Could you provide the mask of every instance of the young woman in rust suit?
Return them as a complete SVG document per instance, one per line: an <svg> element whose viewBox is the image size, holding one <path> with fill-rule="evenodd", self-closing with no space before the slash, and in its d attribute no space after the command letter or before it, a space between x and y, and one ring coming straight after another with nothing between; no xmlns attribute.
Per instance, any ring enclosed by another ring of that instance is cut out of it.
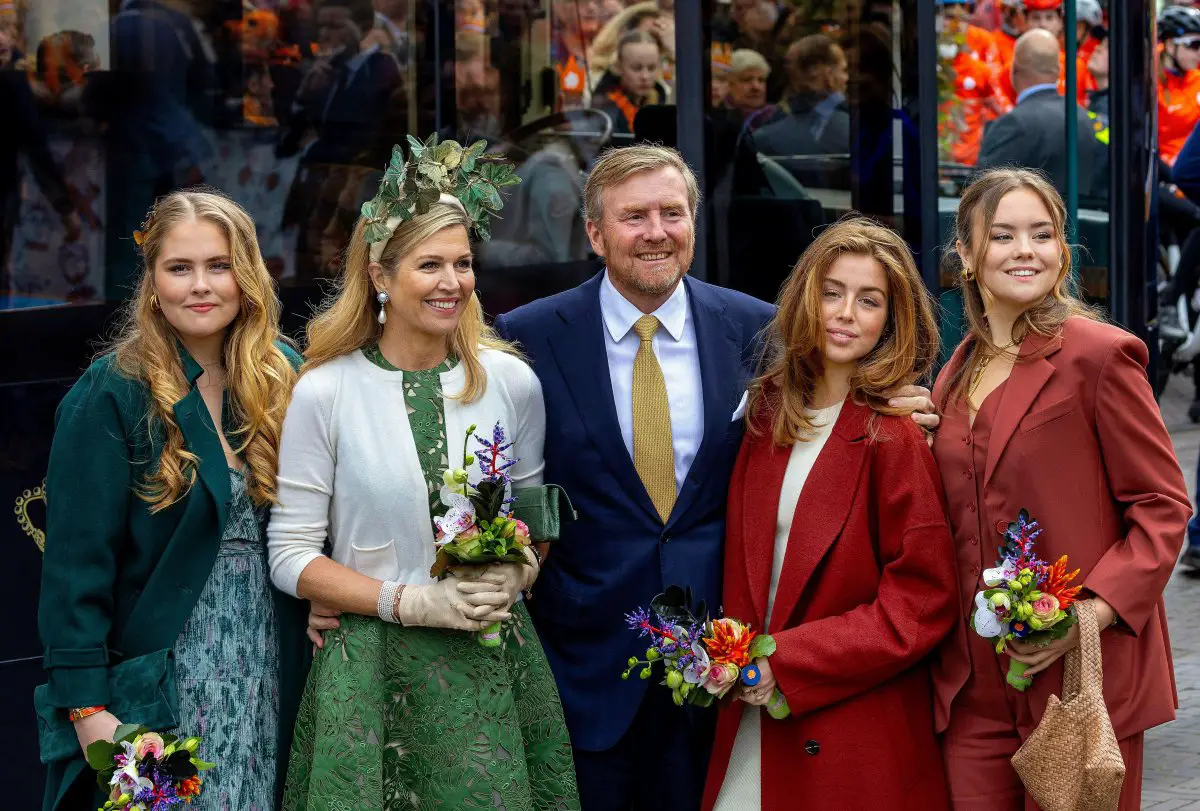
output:
<svg viewBox="0 0 1200 811"><path fill-rule="evenodd" d="M1025 170L1001 169L985 173L963 194L958 213L957 244L969 333L938 377L933 398L944 413L933 448L945 489L955 542L960 586L958 628L941 650L935 669L937 717L955 811L1036 809L1008 760L1039 722L1050 694L1062 694L1062 655L1078 644L1078 630L1044 648L1016 643L1011 654L1000 655L966 625L983 569L994 566L1002 529L1024 507L1042 527L1037 556L1050 562L1068 554L1071 569L1080 568L1081 599L1094 599L1102 638L1105 699L1128 772L1119 808L1131 811L1140 804L1143 731L1172 719L1177 705L1162 594L1180 549L1190 509L1184 482L1145 373L1147 346L1131 334L1103 322L1068 292L1072 257L1064 237L1065 213L1061 198L1042 176ZM1004 685L1009 655L1028 665L1034 684L1024 693Z"/></svg>
<svg viewBox="0 0 1200 811"><path fill-rule="evenodd" d="M722 710L704 799L704 809L875 808L936 810L948 807L942 763L933 728L931 680L925 658L953 627L955 612L953 549L934 462L921 430L889 405L885 391L928 375L939 344L931 306L906 244L896 234L865 219L852 219L833 224L808 248L783 288L771 330L769 366L751 386L747 412L750 427L732 476L728 509L723 600L725 613L771 632L779 647L769 660L760 660L763 680ZM791 717L774 721L762 711L777 685L789 702Z"/></svg>

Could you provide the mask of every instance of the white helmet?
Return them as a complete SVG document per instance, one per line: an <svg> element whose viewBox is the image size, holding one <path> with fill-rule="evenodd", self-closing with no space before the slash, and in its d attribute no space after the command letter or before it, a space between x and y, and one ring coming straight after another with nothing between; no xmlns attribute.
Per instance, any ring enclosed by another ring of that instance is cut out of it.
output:
<svg viewBox="0 0 1200 811"><path fill-rule="evenodd" d="M1001 5L1005 8L1016 11L1024 11L1024 0L1001 0Z"/></svg>
<svg viewBox="0 0 1200 811"><path fill-rule="evenodd" d="M1099 26L1103 25L1103 12L1098 0L1075 0L1076 6L1076 17L1078 22L1085 23L1093 27Z"/></svg>

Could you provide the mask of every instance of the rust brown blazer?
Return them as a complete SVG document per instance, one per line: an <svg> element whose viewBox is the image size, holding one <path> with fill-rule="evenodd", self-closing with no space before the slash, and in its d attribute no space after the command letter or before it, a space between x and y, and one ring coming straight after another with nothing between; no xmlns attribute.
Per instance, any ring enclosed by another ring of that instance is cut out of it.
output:
<svg viewBox="0 0 1200 811"><path fill-rule="evenodd" d="M1055 337L1030 336L1021 344L1020 359L1000 395L987 453L982 504L985 548L999 546L1003 525L1025 507L1045 531L1039 540L1039 557L1052 562L1065 553L1085 592L1105 599L1118 612L1119 626L1102 633L1105 696L1117 738L1124 738L1174 719L1178 707L1163 595L1180 550L1191 510L1184 480L1146 374L1148 354L1144 342L1115 326L1072 316ZM979 548L964 542L974 530L954 526L961 604L956 631L941 648L934 668L937 729L947 725L953 700L971 671L965 643L980 563ZM936 381L933 399L946 414L935 443L963 441L966 411L946 402L948 382L966 359L970 337L957 350ZM1062 659L1035 678L1028 694L1033 725L1038 723L1050 694L1061 694ZM952 517L964 511L954 508L957 499L975 498L975 484L957 471L940 470Z"/></svg>

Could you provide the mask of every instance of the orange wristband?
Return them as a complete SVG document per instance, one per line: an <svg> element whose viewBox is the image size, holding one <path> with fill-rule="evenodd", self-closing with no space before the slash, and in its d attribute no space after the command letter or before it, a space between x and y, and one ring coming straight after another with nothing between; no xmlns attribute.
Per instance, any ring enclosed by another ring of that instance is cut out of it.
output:
<svg viewBox="0 0 1200 811"><path fill-rule="evenodd" d="M107 710L103 704L98 706L94 706L71 709L68 714L68 718L72 723Z"/></svg>

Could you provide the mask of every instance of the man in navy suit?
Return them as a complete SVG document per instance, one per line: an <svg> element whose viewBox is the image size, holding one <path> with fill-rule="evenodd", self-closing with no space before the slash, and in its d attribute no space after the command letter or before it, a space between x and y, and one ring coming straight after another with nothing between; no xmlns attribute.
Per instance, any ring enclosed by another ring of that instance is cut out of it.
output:
<svg viewBox="0 0 1200 811"><path fill-rule="evenodd" d="M693 255L699 192L694 175L676 150L655 146L633 146L608 152L595 164L584 189L586 226L593 250L605 259L607 270L575 289L531 303L496 319L501 336L518 342L541 380L547 410L544 481L564 486L578 511L578 521L565 525L540 574L528 606L556 678L572 740L582 805L586 811L692 811L699 808L715 714L674 707L668 691L649 681L618 678L630 656L644 653L647 644L627 629L622 615L646 604L668 585L686 586L717 615L720 605L726 495L743 432L744 393L758 358L762 332L775 310L763 301L686 277ZM659 320L651 342L669 402L675 497L664 517L661 499L652 499L634 462L634 360L642 341L633 326L646 313ZM909 404L932 412L925 390Z"/></svg>

